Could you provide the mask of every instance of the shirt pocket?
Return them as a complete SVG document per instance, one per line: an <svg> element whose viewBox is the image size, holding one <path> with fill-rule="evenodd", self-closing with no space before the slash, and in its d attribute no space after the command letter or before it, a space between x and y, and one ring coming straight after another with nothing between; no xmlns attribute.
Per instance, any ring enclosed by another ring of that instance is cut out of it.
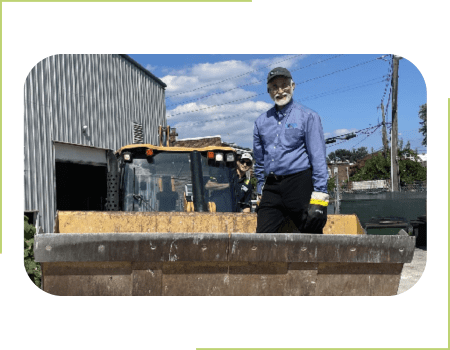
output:
<svg viewBox="0 0 450 350"><path fill-rule="evenodd" d="M290 148L291 147L296 147L300 145L301 140L303 137L303 132L298 128L288 128L290 129L285 129L285 131L283 137L283 143L286 147Z"/></svg>

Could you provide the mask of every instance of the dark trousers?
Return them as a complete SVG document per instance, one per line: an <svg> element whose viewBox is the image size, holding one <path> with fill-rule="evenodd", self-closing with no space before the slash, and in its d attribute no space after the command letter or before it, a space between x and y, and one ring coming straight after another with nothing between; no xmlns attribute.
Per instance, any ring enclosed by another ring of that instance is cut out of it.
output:
<svg viewBox="0 0 450 350"><path fill-rule="evenodd" d="M271 176L267 177L262 194L262 198L258 209L257 218L257 224L256 233L276 233L287 217L290 217L301 233L307 218L307 213L313 189L311 168L298 173L288 176L278 180Z"/></svg>

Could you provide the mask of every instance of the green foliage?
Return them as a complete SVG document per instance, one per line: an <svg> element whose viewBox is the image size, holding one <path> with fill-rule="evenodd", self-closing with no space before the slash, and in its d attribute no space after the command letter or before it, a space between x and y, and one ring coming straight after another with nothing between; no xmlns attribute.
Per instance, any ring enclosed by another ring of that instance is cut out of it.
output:
<svg viewBox="0 0 450 350"><path fill-rule="evenodd" d="M348 161L352 163L354 163L368 155L368 152L366 147L361 147L355 150L355 148L351 151L344 149L339 149L334 152L330 153L327 158L327 162L332 162L336 161L341 162Z"/></svg>
<svg viewBox="0 0 450 350"><path fill-rule="evenodd" d="M358 170L356 174L351 177L351 181L366 181L373 180L390 179L390 158L386 159L380 154L377 154L370 159L366 161L365 166Z"/></svg>
<svg viewBox="0 0 450 350"><path fill-rule="evenodd" d="M253 176L250 179L250 183L251 183L253 187L252 192L252 198L256 198L257 194L257 178Z"/></svg>
<svg viewBox="0 0 450 350"><path fill-rule="evenodd" d="M400 182L403 184L411 184L417 181L426 181L426 168L421 165L417 162L413 161L409 159L400 160L399 164Z"/></svg>
<svg viewBox="0 0 450 350"><path fill-rule="evenodd" d="M352 181L364 181L377 180L390 179L391 161L389 152L387 159L380 154L377 154L366 162L364 167L358 170L356 174L349 179ZM399 168L400 182L403 184L408 184L413 183L416 181L426 181L426 169L418 162L408 159L400 159L403 157L410 155L417 159L417 153L410 149L398 150L398 156L400 157L399 164Z"/></svg>
<svg viewBox="0 0 450 350"><path fill-rule="evenodd" d="M422 145L426 146L427 144L427 105L425 102L425 104L420 106L419 115L419 117L422 121L418 123L423 126L420 129L419 127L419 132L423 134L424 138L422 142Z"/></svg>
<svg viewBox="0 0 450 350"><path fill-rule="evenodd" d="M250 179L250 183L251 183L254 189L256 189L257 183L257 178L255 177L251 177Z"/></svg>
<svg viewBox="0 0 450 350"><path fill-rule="evenodd" d="M28 275L33 282L39 287L41 286L41 280L42 274L41 267L39 263L35 262L34 255L33 247L34 243L34 236L36 231L35 227L28 223L28 217L24 215L24 264Z"/></svg>
<svg viewBox="0 0 450 350"><path fill-rule="evenodd" d="M335 177L329 177L328 180L327 185L327 189L329 194L334 192L336 187L335 181Z"/></svg>

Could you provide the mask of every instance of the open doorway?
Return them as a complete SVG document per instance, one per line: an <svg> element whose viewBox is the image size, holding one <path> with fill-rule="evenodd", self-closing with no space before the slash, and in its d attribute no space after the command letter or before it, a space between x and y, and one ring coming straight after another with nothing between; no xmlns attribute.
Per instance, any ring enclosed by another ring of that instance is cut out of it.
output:
<svg viewBox="0 0 450 350"><path fill-rule="evenodd" d="M55 168L56 174L56 210L99 211L105 210L105 205L107 193L107 166L71 163L67 162L56 161Z"/></svg>

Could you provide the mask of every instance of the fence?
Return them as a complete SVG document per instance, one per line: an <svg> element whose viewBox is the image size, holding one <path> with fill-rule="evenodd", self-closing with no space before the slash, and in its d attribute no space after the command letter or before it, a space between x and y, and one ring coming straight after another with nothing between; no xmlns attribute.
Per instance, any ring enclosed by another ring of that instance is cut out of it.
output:
<svg viewBox="0 0 450 350"><path fill-rule="evenodd" d="M356 214L363 225L373 217L402 217L408 220L413 220L422 215L426 215L426 201L427 195L426 191L418 192L396 192L366 193L362 192L356 193L340 193L339 214ZM328 214L337 214L336 209L336 202L334 197L330 202Z"/></svg>
<svg viewBox="0 0 450 350"><path fill-rule="evenodd" d="M347 193L350 194L376 194L380 193L391 192L391 180L376 180L372 181L348 182L340 186L340 198ZM411 184L401 184L399 188L400 192L427 192L427 181L422 182L415 182ZM336 198L336 192L334 191L329 193L330 197L334 199Z"/></svg>

